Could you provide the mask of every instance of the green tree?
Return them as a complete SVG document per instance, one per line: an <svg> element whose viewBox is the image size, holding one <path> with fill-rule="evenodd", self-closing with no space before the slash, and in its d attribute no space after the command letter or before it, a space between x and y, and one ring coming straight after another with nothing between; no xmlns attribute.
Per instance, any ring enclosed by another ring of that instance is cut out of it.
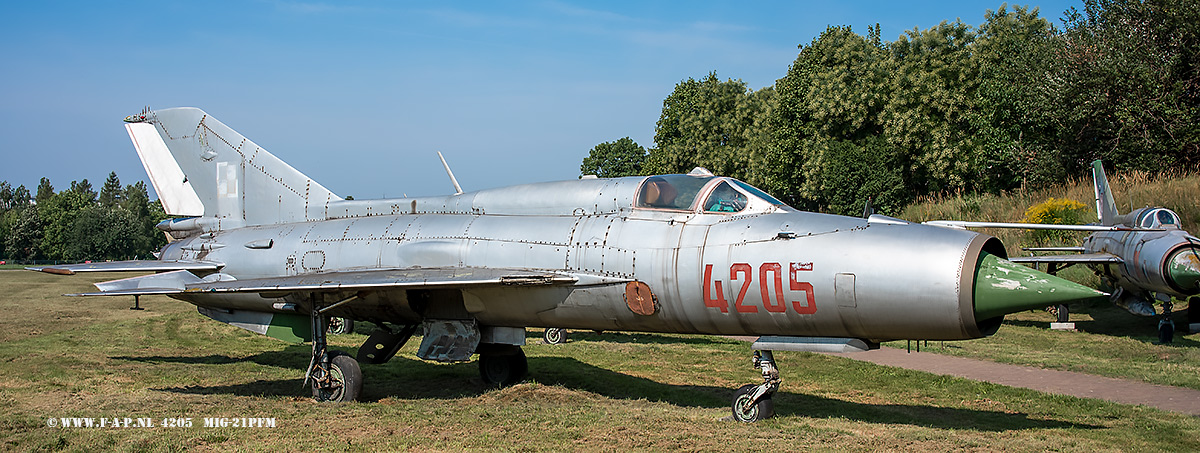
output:
<svg viewBox="0 0 1200 453"><path fill-rule="evenodd" d="M777 105L765 119L763 134L768 134L765 156L758 164L764 177L755 183L791 205L805 209L819 209L832 203L825 198L831 194L858 193L853 181L836 178L825 169L825 152L833 150L832 160L841 162L846 150L863 148L858 142L881 134L880 113L887 101L886 83L889 71L888 53L878 38L878 27L872 27L868 37L859 36L848 27L829 27L807 46L801 46L799 54L785 77L776 81ZM889 154L880 157L894 165L900 165L890 149L882 148L876 143L869 146L873 151ZM864 199L852 202L859 205L871 194L862 193ZM851 203L841 199L831 204L839 205Z"/></svg>
<svg viewBox="0 0 1200 453"><path fill-rule="evenodd" d="M46 202L55 195L55 190L51 184L50 180L46 177L42 177L36 190L35 201L39 204Z"/></svg>
<svg viewBox="0 0 1200 453"><path fill-rule="evenodd" d="M138 181L137 183L127 186L123 189L119 199L119 205L127 210L140 219L151 218L150 209L150 202L146 185L143 181ZM151 219L157 222L157 219Z"/></svg>
<svg viewBox="0 0 1200 453"><path fill-rule="evenodd" d="M685 173L700 165L718 174L751 180L751 163L760 152L754 145L760 143L761 123L773 107L775 101L774 90L766 89L755 92L748 89L745 83L739 80L720 81L714 72L699 81L691 78L676 85L675 90L664 100L662 113L656 127L656 148L650 151L643 168L643 173Z"/></svg>
<svg viewBox="0 0 1200 453"><path fill-rule="evenodd" d="M98 200L101 206L110 208L120 204L123 194L123 190L120 181L115 172L110 173L99 193Z"/></svg>
<svg viewBox="0 0 1200 453"><path fill-rule="evenodd" d="M884 137L900 156L900 163L907 163L909 175L906 182L918 193L935 193L967 188L972 169L971 152L978 146L969 123L974 106L973 95L978 85L978 72L970 58L974 34L969 26L957 21L953 23L944 22L927 30L911 30L888 46L892 55L891 76L887 85L888 102L882 111L880 120Z"/></svg>
<svg viewBox="0 0 1200 453"><path fill-rule="evenodd" d="M1054 75L1056 101L1063 107L1057 118L1060 123L1057 145L1062 151L1061 159L1069 174L1079 174L1093 158L1101 158L1118 169L1135 169L1157 172L1173 166L1200 164L1200 6L1189 0L1085 0L1083 13L1072 7L1065 20Z"/></svg>
<svg viewBox="0 0 1200 453"><path fill-rule="evenodd" d="M132 259L147 247L147 238L141 229L139 220L127 210L119 206L109 207L91 205L82 209L76 214L72 227L68 232L63 258L69 260L100 259Z"/></svg>
<svg viewBox="0 0 1200 453"><path fill-rule="evenodd" d="M8 257L12 251L6 247L7 239L13 230L14 224L19 220L31 203L30 193L23 184L14 189L7 181L0 181L0 257Z"/></svg>
<svg viewBox="0 0 1200 453"><path fill-rule="evenodd" d="M818 178L826 183L819 186L816 195L821 204L816 208L822 211L836 214L857 216L862 212L865 202L870 199L875 211L884 214L900 213L910 200L898 165L891 160L897 156L889 151L889 145L880 137L876 136L857 141L840 140L827 142L827 147L820 151L821 161Z"/></svg>
<svg viewBox="0 0 1200 453"><path fill-rule="evenodd" d="M38 216L43 226L41 241L39 245L39 250L46 258L56 260L64 260L71 259L68 252L76 218L83 209L94 205L96 194L89 189L73 182L71 190L65 190L54 195L44 202L37 204ZM99 255L85 258L92 259L100 259Z"/></svg>
<svg viewBox="0 0 1200 453"><path fill-rule="evenodd" d="M4 245L7 255L11 258L23 260L31 260L41 258L40 246L43 236L43 229L38 209L31 206L9 212L5 214L15 217L11 224L11 228L4 237Z"/></svg>
<svg viewBox="0 0 1200 453"><path fill-rule="evenodd" d="M1011 11L1002 5L997 11L986 11L984 24L980 26L970 55L979 71L979 85L973 94L975 107L970 115L971 129L978 147L972 162L974 189L985 192L997 192L1023 186L1037 188L1062 181L1066 176L1053 145L1056 135L1054 116L1058 106L1047 84L1051 76L1057 44L1055 27L1038 15L1038 10L1013 6Z"/></svg>
<svg viewBox="0 0 1200 453"><path fill-rule="evenodd" d="M0 214L8 210L12 209L14 195L13 190L7 181L0 181Z"/></svg>
<svg viewBox="0 0 1200 453"><path fill-rule="evenodd" d="M88 180L86 178L80 181L71 181L69 189L67 191L75 193L81 196L89 203L94 203L97 199L97 194Z"/></svg>
<svg viewBox="0 0 1200 453"><path fill-rule="evenodd" d="M639 175L648 152L629 137L625 137L613 142L606 142L596 145L583 160L580 169L582 175L594 175L604 178Z"/></svg>
<svg viewBox="0 0 1200 453"><path fill-rule="evenodd" d="M165 237L156 227L157 223L167 218L162 208L161 203L157 201L150 202L146 185L142 180L134 184L126 186L123 192L120 207L131 213L136 224L139 238L137 245L132 252L135 257L146 257L166 244Z"/></svg>

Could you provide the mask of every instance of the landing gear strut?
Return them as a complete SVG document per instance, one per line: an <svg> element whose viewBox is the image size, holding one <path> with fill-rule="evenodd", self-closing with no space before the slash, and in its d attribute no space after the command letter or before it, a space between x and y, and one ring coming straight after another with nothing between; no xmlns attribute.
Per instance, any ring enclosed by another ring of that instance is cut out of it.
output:
<svg viewBox="0 0 1200 453"><path fill-rule="evenodd" d="M311 311L312 357L306 374L305 383L312 380L313 397L318 401L346 402L357 400L362 388L362 373L357 361L344 352L338 351L331 352L327 351L325 317L321 312L315 298Z"/></svg>
<svg viewBox="0 0 1200 453"><path fill-rule="evenodd" d="M752 422L772 417L774 413L772 397L779 388L781 381L771 350L755 351L753 361L754 367L760 369L764 382L758 385L748 384L738 389L734 395L732 405L732 415L734 420L744 422Z"/></svg>

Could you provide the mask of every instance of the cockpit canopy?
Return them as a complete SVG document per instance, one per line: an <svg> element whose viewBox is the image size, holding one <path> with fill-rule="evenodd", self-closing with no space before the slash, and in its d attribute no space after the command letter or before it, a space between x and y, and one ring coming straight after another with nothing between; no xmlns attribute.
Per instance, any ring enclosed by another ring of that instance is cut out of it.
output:
<svg viewBox="0 0 1200 453"><path fill-rule="evenodd" d="M766 211L784 205L781 201L750 185L732 178L714 176L706 171L694 171L688 175L679 174L652 176L643 181L638 190L635 204L637 208L717 213L735 213L751 211Z"/></svg>
<svg viewBox="0 0 1200 453"><path fill-rule="evenodd" d="M1171 210L1164 208L1151 208L1143 211L1138 217L1138 226L1142 228L1154 228L1173 227L1178 228L1181 224L1179 216Z"/></svg>

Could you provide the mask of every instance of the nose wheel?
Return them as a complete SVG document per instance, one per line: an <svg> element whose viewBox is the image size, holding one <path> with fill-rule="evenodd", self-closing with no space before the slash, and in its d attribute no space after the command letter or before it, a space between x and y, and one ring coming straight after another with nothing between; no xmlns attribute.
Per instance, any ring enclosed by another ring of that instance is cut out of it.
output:
<svg viewBox="0 0 1200 453"><path fill-rule="evenodd" d="M775 416L772 397L782 383L771 351L754 351L753 365L760 370L763 378L763 383L758 385L748 384L741 387L734 394L732 405L732 418L737 421L744 422L753 422Z"/></svg>
<svg viewBox="0 0 1200 453"><path fill-rule="evenodd" d="M333 335L342 335L352 333L354 328L354 321L348 318L336 317L330 317L328 323L328 332Z"/></svg>
<svg viewBox="0 0 1200 453"><path fill-rule="evenodd" d="M565 329L557 328L546 328L544 334L543 339L546 344L561 344L567 342L567 333Z"/></svg>

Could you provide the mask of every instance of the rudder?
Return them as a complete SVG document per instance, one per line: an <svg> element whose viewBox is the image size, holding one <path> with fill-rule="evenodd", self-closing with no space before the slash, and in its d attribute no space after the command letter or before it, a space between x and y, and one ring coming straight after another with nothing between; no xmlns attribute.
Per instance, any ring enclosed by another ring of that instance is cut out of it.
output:
<svg viewBox="0 0 1200 453"><path fill-rule="evenodd" d="M1092 161L1095 194L1098 218L1102 225L1117 225L1119 214L1116 207L1102 164L1100 160Z"/></svg>

